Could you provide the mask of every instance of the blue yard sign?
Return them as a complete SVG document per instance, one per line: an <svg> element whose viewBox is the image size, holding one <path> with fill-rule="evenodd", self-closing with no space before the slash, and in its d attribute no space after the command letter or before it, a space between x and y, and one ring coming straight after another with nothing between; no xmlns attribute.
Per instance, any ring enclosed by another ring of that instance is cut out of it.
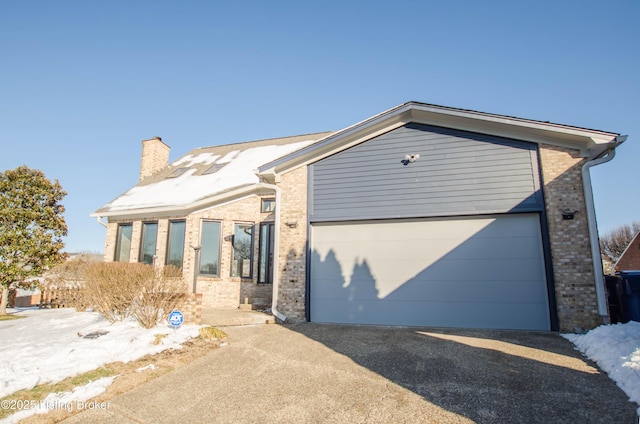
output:
<svg viewBox="0 0 640 424"><path fill-rule="evenodd" d="M184 317L183 313L177 310L173 310L169 315L168 317L168 321L171 326L175 328L179 328L183 323L184 321Z"/></svg>

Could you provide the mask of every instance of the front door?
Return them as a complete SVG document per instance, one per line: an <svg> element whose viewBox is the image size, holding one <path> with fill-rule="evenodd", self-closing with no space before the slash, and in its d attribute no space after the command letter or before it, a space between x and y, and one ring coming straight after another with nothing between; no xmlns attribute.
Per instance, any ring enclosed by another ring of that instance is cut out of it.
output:
<svg viewBox="0 0 640 424"><path fill-rule="evenodd" d="M273 261L274 239L274 223L270 222L260 223L260 234L259 269L258 282L261 283L271 284L273 277Z"/></svg>

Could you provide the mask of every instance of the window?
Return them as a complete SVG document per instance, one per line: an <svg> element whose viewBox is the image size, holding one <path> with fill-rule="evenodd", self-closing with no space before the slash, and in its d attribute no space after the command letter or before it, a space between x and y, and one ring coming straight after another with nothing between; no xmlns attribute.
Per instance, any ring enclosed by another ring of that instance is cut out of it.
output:
<svg viewBox="0 0 640 424"><path fill-rule="evenodd" d="M271 198L267 199L262 199L261 211L262 213L273 212L275 211L276 204L275 199Z"/></svg>
<svg viewBox="0 0 640 424"><path fill-rule="evenodd" d="M168 238L166 261L166 265L172 265L179 268L182 268L183 259L184 253L185 231L186 224L185 221L169 221Z"/></svg>
<svg viewBox="0 0 640 424"><path fill-rule="evenodd" d="M132 226L131 222L126 224L119 224L118 226L116 238L116 247L115 252L114 261L124 262L128 262L130 258L131 243L132 233Z"/></svg>
<svg viewBox="0 0 640 424"><path fill-rule="evenodd" d="M220 222L212 221L203 221L201 229L201 242L199 274L202 275L215 276L219 276L220 249L221 233L221 226Z"/></svg>
<svg viewBox="0 0 640 424"><path fill-rule="evenodd" d="M176 178L182 175L187 171L190 169L187 167L181 167L176 169L171 173L171 174L166 177L169 178Z"/></svg>
<svg viewBox="0 0 640 424"><path fill-rule="evenodd" d="M259 252L258 283L272 284L273 266L274 233L274 223L268 222L270 223L262 223L260 226Z"/></svg>
<svg viewBox="0 0 640 424"><path fill-rule="evenodd" d="M232 256L232 265L231 276L233 277L252 278L253 224L234 224L234 230Z"/></svg>
<svg viewBox="0 0 640 424"><path fill-rule="evenodd" d="M228 162L226 163L221 163L213 164L202 173L204 175L212 174L219 171L220 170L228 164Z"/></svg>
<svg viewBox="0 0 640 424"><path fill-rule="evenodd" d="M142 228L141 243L140 247L139 262L147 264L154 264L154 257L156 253L157 236L158 226L157 222L142 222Z"/></svg>

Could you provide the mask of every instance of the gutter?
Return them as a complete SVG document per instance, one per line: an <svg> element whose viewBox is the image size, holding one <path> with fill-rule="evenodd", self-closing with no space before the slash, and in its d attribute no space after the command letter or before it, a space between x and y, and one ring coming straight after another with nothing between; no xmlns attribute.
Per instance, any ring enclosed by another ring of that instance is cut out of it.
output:
<svg viewBox="0 0 640 424"><path fill-rule="evenodd" d="M599 244L599 240L593 193L590 174L590 168L611 161L615 156L615 147L626 140L626 136L618 136L616 139L616 144L608 149L600 156L585 163L582 168L582 175L587 217L591 251L594 271L594 279L598 308L598 312L601 317L608 317L608 309L606 295L604 289L603 269Z"/></svg>
<svg viewBox="0 0 640 424"><path fill-rule="evenodd" d="M106 228L108 228L108 225L104 222L102 220L103 217L101 216L95 216L97 220L97 222L101 225Z"/></svg>
<svg viewBox="0 0 640 424"><path fill-rule="evenodd" d="M275 199L276 205L274 226L275 230L274 239L274 256L273 277L272 302L272 308L271 306L272 313L277 319L284 323L287 319L287 317L278 311L277 307L279 290L279 255L280 233L280 226L281 218L280 214L281 206L281 190L277 185L261 182L257 185L262 188L273 190L275 194Z"/></svg>

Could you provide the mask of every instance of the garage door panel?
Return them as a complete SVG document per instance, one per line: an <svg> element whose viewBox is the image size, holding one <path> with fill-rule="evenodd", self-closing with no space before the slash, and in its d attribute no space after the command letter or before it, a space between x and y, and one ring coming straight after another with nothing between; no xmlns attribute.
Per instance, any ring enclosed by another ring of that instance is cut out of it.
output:
<svg viewBox="0 0 640 424"><path fill-rule="evenodd" d="M547 319L540 311L539 305L527 303L508 304L494 303L436 302L415 302L413 306L405 302L395 302L383 303L372 301L349 302L343 299L339 300L335 299L318 302L314 305L319 311L314 316L313 321L332 323L362 323L376 325L429 326L438 327L479 328L505 328L505 323L509 324L507 328L529 330L541 330L538 326L533 323ZM452 314L451 310L463 311L463 313ZM395 310L394 314L389 314L388 310Z"/></svg>
<svg viewBox="0 0 640 424"><path fill-rule="evenodd" d="M548 300L538 214L520 214L489 217L470 217L449 219L399 220L321 224L312 226L310 276L311 320L321 322L348 322L370 324L453 326L468 327L549 329Z"/></svg>
<svg viewBox="0 0 640 424"><path fill-rule="evenodd" d="M413 281L389 298L394 301L413 302L423 301L428 302L452 302L452 297L457 302L483 302L506 303L537 303L541 305L546 304L546 294L531 282L515 281L476 280L472 281ZM339 298L338 292L334 291L333 298ZM415 288L410 287L415 284Z"/></svg>
<svg viewBox="0 0 640 424"><path fill-rule="evenodd" d="M546 303L546 293L538 287L537 281L521 281L507 280L503 281L489 280L458 281L444 280L434 280L424 281L414 280L405 285L402 290L387 298L396 301L416 302L426 298L430 302L450 302L453 296L457 301L466 302L503 302L538 303L542 308ZM352 280L350 285L346 287L335 283L335 281L318 279L314 285L314 298L335 301L346 299L350 301L365 300L385 300L380 298L374 284L369 280Z"/></svg>

